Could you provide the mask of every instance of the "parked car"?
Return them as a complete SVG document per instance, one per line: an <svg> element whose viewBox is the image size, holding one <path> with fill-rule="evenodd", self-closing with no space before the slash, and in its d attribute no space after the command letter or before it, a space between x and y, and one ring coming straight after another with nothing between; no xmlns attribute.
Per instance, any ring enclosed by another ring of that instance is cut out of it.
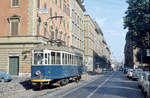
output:
<svg viewBox="0 0 150 98"><path fill-rule="evenodd" d="M142 90L142 91L146 97L146 98L150 98L150 72L144 72L143 77Z"/></svg>
<svg viewBox="0 0 150 98"><path fill-rule="evenodd" d="M124 68L124 74L127 74L128 70L128 68Z"/></svg>
<svg viewBox="0 0 150 98"><path fill-rule="evenodd" d="M138 87L141 88L142 87L143 79L144 72L140 72L139 74L138 81Z"/></svg>
<svg viewBox="0 0 150 98"><path fill-rule="evenodd" d="M127 74L127 76L130 80L132 77L133 73L133 69L128 69Z"/></svg>
<svg viewBox="0 0 150 98"><path fill-rule="evenodd" d="M8 82L12 80L12 79L11 75L8 74L4 71L0 69L0 81L3 82Z"/></svg>
<svg viewBox="0 0 150 98"><path fill-rule="evenodd" d="M140 69L134 69L133 72L132 79L134 80L138 80L139 76L139 72L140 73L144 70Z"/></svg>

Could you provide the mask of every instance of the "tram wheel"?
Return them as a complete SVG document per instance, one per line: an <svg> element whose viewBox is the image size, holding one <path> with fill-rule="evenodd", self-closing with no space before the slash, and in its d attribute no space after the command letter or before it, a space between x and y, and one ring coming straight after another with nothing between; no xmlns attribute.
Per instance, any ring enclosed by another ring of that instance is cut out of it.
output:
<svg viewBox="0 0 150 98"><path fill-rule="evenodd" d="M63 79L61 80L60 81L60 86L62 86L66 85L66 81L67 80Z"/></svg>

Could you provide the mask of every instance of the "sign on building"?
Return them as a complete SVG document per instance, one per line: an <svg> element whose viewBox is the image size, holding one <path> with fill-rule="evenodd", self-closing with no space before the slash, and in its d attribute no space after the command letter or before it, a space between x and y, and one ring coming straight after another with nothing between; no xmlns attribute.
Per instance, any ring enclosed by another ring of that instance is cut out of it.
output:
<svg viewBox="0 0 150 98"><path fill-rule="evenodd" d="M146 55L149 56L150 56L150 49L146 49Z"/></svg>
<svg viewBox="0 0 150 98"><path fill-rule="evenodd" d="M39 9L39 13L43 14L47 14L48 13L48 9L46 8L42 9Z"/></svg>

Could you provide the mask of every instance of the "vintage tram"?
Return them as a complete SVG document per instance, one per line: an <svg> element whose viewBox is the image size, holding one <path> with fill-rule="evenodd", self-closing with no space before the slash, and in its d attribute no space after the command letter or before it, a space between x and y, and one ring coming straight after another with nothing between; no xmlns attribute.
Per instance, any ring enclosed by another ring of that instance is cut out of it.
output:
<svg viewBox="0 0 150 98"><path fill-rule="evenodd" d="M79 53L75 52L68 52L64 50L57 50L59 51L48 49L44 50L40 50L36 49L37 50L32 50L32 58L31 75L31 81L33 85L36 85L41 83L45 85L46 84L56 83L56 82L60 84L61 86L66 84L70 81L68 80L73 80L77 81L81 79L82 69L83 55Z"/></svg>

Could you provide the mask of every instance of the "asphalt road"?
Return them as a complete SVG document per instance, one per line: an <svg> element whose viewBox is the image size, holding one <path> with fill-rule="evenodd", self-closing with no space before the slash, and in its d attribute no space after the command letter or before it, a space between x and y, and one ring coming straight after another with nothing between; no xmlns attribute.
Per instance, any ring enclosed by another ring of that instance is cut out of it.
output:
<svg viewBox="0 0 150 98"><path fill-rule="evenodd" d="M109 72L103 76L98 76L98 77L87 82L88 81L79 83L75 86L62 89L57 91L53 93L51 93L41 96L38 97L43 98L144 98L143 95L138 87L137 81L133 81L126 78L124 74L122 72L116 71L118 72Z"/></svg>
<svg viewBox="0 0 150 98"><path fill-rule="evenodd" d="M115 71L117 72L108 72L104 74L97 75L92 78L85 80L84 79L77 83L74 82L62 87L47 87L42 90L42 91L38 90L36 91L32 90L22 91L24 92L15 93L11 96L7 96L3 98L145 98L142 96L144 96L141 92L141 91L138 87L137 81L134 81L127 79L123 73L124 72Z"/></svg>

